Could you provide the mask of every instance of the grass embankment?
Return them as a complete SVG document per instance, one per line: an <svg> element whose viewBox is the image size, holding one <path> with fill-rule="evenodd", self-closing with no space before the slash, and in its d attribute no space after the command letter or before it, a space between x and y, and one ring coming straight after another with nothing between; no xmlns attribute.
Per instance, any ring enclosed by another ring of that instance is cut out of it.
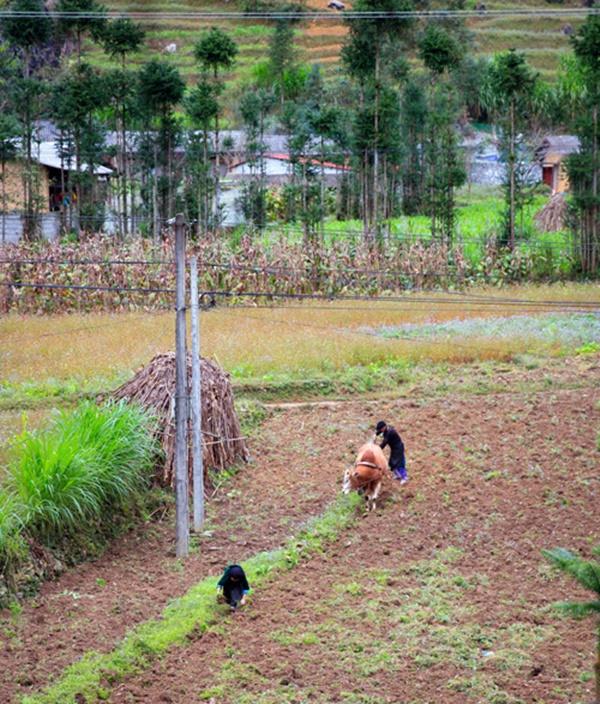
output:
<svg viewBox="0 0 600 704"><path fill-rule="evenodd" d="M117 512L130 513L136 497L148 486L158 449L152 435L152 419L140 408L122 403L99 407L87 401L73 411L64 411L57 414L46 428L35 432L26 431L12 439L6 473L0 488L0 560L5 590L17 588L16 571L29 559L26 536L50 547L59 546L69 539L79 541L88 537L113 531L106 518ZM4 588L0 582L0 600Z"/></svg>
<svg viewBox="0 0 600 704"><path fill-rule="evenodd" d="M158 619L147 622L130 632L112 652L103 655L93 652L85 654L80 661L68 668L57 682L42 693L25 697L21 704L69 704L81 701L94 701L107 698L113 684L128 674L148 667L151 662L172 647L184 644L187 638L206 629L226 609L217 607L215 603L216 577L208 577L194 586L182 597L172 602ZM278 572L292 568L309 554L320 551L353 521L361 498L354 494L347 496L341 496L320 516L310 522L305 529L277 551L260 553L242 563L253 589L260 588Z"/></svg>

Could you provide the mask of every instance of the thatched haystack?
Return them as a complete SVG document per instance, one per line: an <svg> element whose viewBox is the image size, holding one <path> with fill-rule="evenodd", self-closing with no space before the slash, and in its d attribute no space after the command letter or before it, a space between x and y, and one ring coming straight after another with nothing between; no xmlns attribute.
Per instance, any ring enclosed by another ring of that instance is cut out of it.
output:
<svg viewBox="0 0 600 704"><path fill-rule="evenodd" d="M233 396L229 375L213 362L201 358L203 458L206 478L210 470L218 471L230 466L237 461L248 461L248 451L234 406ZM171 353L157 355L131 379L113 392L111 398L138 402L144 407L152 410L159 420L158 431L165 457L164 469L160 475L160 481L166 485L172 485L174 476L175 422L174 402L176 382L175 355ZM189 469L191 478L192 464L191 428L188 428L189 446ZM188 388L191 388L191 355L187 357Z"/></svg>
<svg viewBox="0 0 600 704"><path fill-rule="evenodd" d="M534 219L536 227L542 232L554 232L564 229L567 210L566 194L560 192L553 195L550 199L536 215Z"/></svg>

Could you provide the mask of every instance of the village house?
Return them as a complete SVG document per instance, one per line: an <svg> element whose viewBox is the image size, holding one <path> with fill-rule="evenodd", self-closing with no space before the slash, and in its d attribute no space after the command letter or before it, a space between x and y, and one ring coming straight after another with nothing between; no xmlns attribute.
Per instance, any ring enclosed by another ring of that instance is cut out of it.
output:
<svg viewBox="0 0 600 704"><path fill-rule="evenodd" d="M289 182L292 176L293 164L289 153L265 153L261 159L262 163L261 167L264 173L266 181L269 185L281 185ZM352 170L349 166L328 161L321 161L315 158L299 158L300 165L306 164L323 176L327 186L337 186L342 176ZM257 163L252 164L246 159L242 159L230 165L227 176L234 181L245 179L257 174L259 169Z"/></svg>
<svg viewBox="0 0 600 704"><path fill-rule="evenodd" d="M579 139L572 135L548 135L536 150L535 155L542 169L542 182L551 188L552 194L563 193L569 190L569 182L566 167L566 157L578 151L580 144Z"/></svg>
<svg viewBox="0 0 600 704"><path fill-rule="evenodd" d="M55 141L43 141L34 144L32 155L34 167L34 182L36 205L42 236L47 239L54 239L60 234L61 213L70 207L74 195L69 184L69 176L75 169L75 165L61 160ZM0 226L2 242L17 242L23 234L22 214L24 206L24 189L23 185L25 162L21 157L6 163L2 192L5 196L0 204ZM108 196L108 180L113 171L105 166L95 165L93 171L96 181L94 186L100 199L105 200ZM86 172L89 167L83 163L80 168Z"/></svg>

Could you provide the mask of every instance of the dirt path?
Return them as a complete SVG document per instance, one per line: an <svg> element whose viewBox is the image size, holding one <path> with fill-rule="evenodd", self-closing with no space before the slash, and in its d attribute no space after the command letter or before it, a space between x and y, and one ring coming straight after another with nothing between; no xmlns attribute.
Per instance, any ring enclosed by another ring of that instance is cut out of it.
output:
<svg viewBox="0 0 600 704"><path fill-rule="evenodd" d="M435 560L435 552L451 544L464 552L456 569L488 578L467 595L475 603L464 619L473 619L483 603L492 623L507 623L527 609L518 600L533 594L535 610L560 596L563 583L540 577L539 548L559 544L589 550L587 538L595 529L593 507L598 495L595 431L599 424L595 389L440 399L373 404L360 401L340 407L293 408L273 413L253 443L254 462L219 492L210 507L208 533L199 540L199 550L183 565L171 556L173 527L157 523L124 538L100 559L74 569L48 585L14 617L4 611L0 625L0 702L42 687L87 650L108 651L134 625L158 615L168 601L208 574L218 575L223 564L281 544L308 516L320 513L338 489L342 469L380 415L397 421L406 441L413 478L406 493L392 486L387 509L361 524L371 536L367 546L357 530L325 557L312 560L278 581L269 592L257 594L250 610L226 629L216 629L186 649L174 651L157 669L116 689L113 702L191 701L206 689L222 686L223 650L250 639L241 659L264 672L248 684L248 692L258 692L281 670L279 689L267 702L306 701L339 695L339 658L333 645L329 649L297 647L294 635L273 640L271 630L301 629L305 619L327 624L328 601L340 597L335 583L357 583L357 590L370 594L371 572L384 570L397 587L372 597L385 600L400 598L415 575L402 573L402 566L418 560ZM577 681L591 650L591 639L584 625L563 622L558 626L564 647L554 652L545 640L539 651L546 675L532 679L532 689L549 703L554 680ZM412 658L393 660L391 674L372 679L373 691L385 684L399 700L410 690L412 698L423 696L399 675L416 670ZM433 671L419 672L415 682L446 682L449 673L436 663ZM173 672L183 667L181 686L173 690ZM555 621L551 615L534 613L548 629ZM366 624L349 622L354 630L370 632L372 618ZM218 704L243 700L216 692ZM598 384L600 370L591 368L587 382ZM308 699L288 698L289 687ZM329 629L346 640L342 626ZM384 617L378 627L384 633L390 626ZM447 702L465 699L449 691ZM400 701L386 698L355 702ZM509 567L499 574L498 564ZM333 684L326 685L326 670ZM397 689L398 676L405 689ZM311 651L318 661L311 664Z"/></svg>

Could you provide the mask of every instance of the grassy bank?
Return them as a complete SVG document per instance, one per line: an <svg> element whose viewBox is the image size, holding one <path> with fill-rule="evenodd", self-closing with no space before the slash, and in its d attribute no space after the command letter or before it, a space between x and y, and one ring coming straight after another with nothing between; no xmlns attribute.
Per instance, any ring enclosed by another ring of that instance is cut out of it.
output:
<svg viewBox="0 0 600 704"><path fill-rule="evenodd" d="M49 548L59 548L71 540L79 542L87 536L93 539L94 535L112 531L110 517L130 512L138 495L148 488L158 450L151 432L152 420L142 409L122 403L99 407L87 401L73 411L58 412L44 428L36 431L25 431L11 440L5 476L0 487L0 562L3 568L0 583L0 601L27 586L19 576L19 570L30 560L27 540L33 540ZM30 581L31 574L29 569L25 581Z"/></svg>

